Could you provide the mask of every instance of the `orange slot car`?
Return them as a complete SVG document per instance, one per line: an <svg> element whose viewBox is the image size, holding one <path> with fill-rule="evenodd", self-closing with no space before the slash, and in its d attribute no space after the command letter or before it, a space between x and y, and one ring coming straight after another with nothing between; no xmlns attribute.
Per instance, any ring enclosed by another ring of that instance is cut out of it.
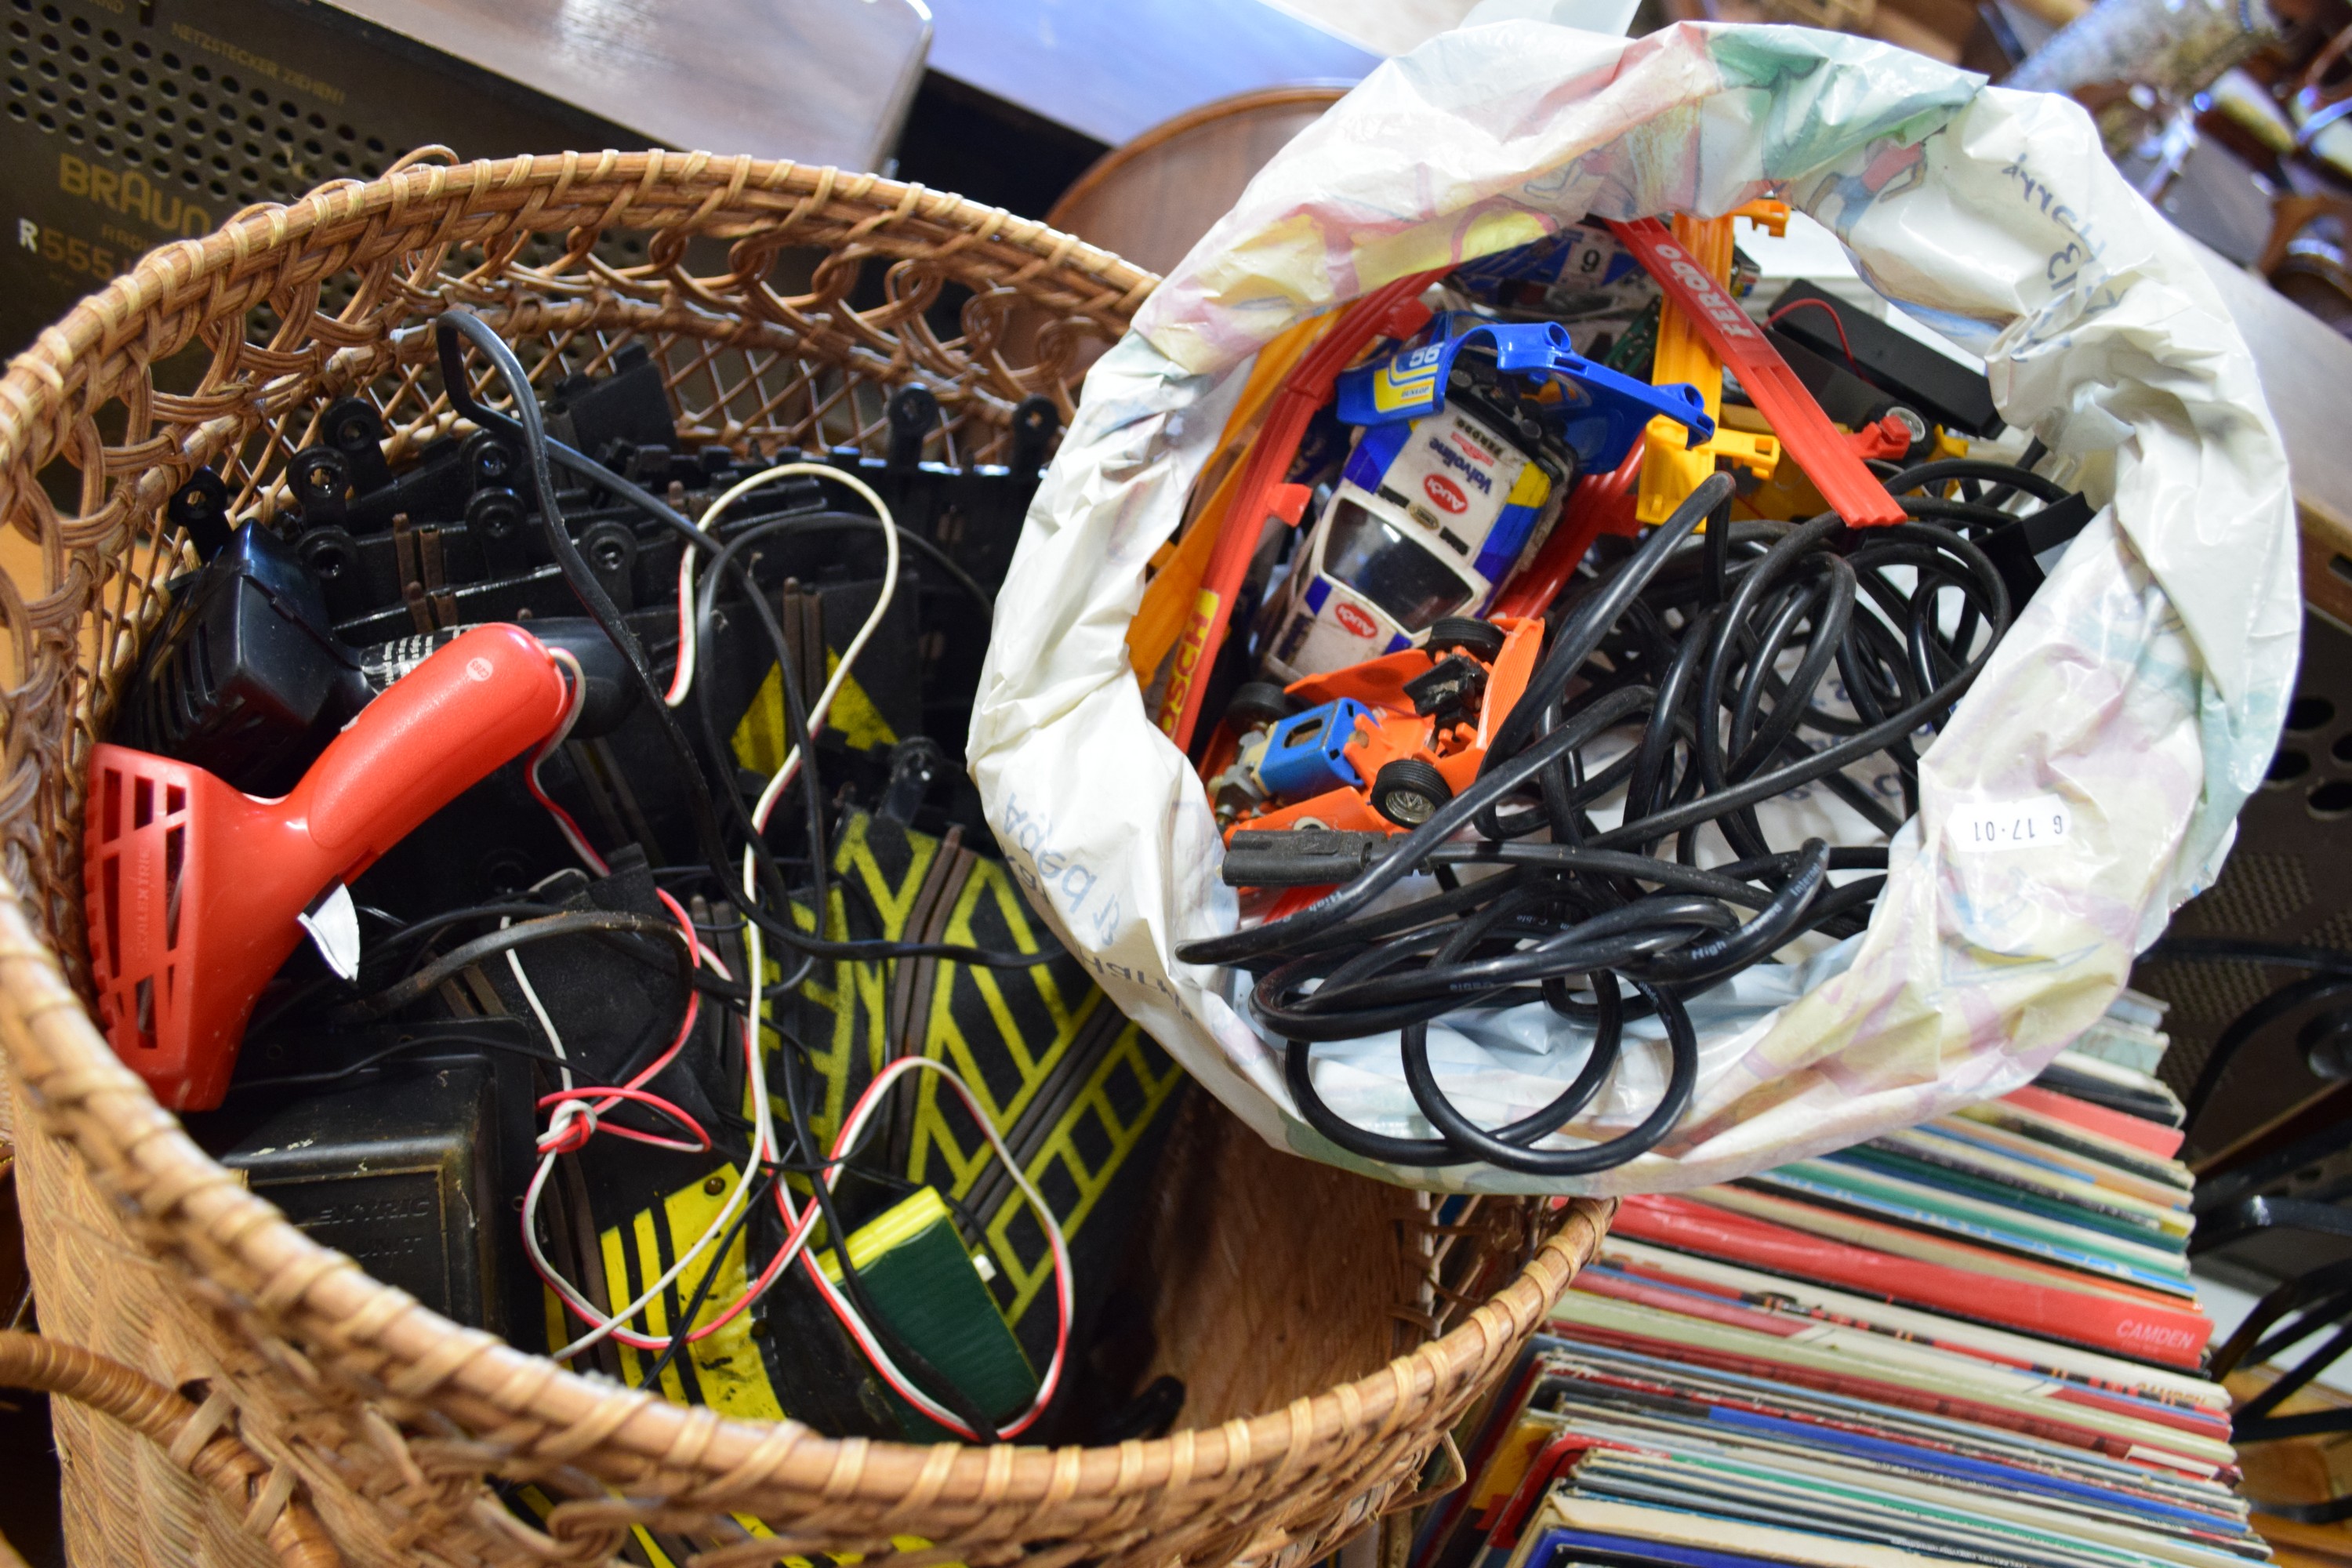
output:
<svg viewBox="0 0 2352 1568"><path fill-rule="evenodd" d="M1544 625L1538 617L1444 620L1433 626L1426 644L1291 683L1275 703L1270 689L1243 689L1227 718L1241 738L1232 763L1208 783L1224 832L1298 828L1396 833L1417 826L1476 778L1493 731L1527 688L1540 650Z"/></svg>

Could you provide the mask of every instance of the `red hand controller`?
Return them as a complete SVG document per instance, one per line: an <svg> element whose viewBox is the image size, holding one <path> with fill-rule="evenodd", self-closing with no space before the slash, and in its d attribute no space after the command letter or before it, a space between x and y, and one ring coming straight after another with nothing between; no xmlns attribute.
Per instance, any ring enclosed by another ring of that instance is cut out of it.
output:
<svg viewBox="0 0 2352 1568"><path fill-rule="evenodd" d="M555 731L569 700L564 679L543 645L517 626L479 626L442 647L362 710L282 800L257 801L194 765L113 745L98 745L91 759L84 851L89 944L100 1019L116 1051L172 1110L210 1110L225 1096L243 1032L262 988L302 940L298 917L330 885L354 878L432 815L509 760Z"/></svg>

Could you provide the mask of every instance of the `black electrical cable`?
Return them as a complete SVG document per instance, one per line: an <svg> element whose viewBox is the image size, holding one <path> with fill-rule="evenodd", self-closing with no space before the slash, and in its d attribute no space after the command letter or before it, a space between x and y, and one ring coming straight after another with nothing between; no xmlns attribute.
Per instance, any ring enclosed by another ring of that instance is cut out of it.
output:
<svg viewBox="0 0 2352 1568"><path fill-rule="evenodd" d="M412 1037L362 1057L338 1068L318 1072L236 1079L228 1088L231 1094L265 1089L311 1088L343 1082L382 1063L430 1047L446 1045L468 1045L551 1065L562 1065L563 1059L549 1050L523 1042L467 1031L433 1033Z"/></svg>
<svg viewBox="0 0 2352 1568"><path fill-rule="evenodd" d="M1506 842L1454 842L1436 847L1426 858L1429 865L1513 864L1649 881L1750 908L1762 909L1773 896L1769 889L1756 887L1749 878L1765 875L1788 876L1794 868L1794 857L1782 855L1703 869L1628 852L1542 843ZM1884 847L1826 848L1827 870L1885 869L1888 858Z"/></svg>
<svg viewBox="0 0 2352 1568"><path fill-rule="evenodd" d="M380 1017L421 1000L446 980L484 959L541 941L572 935L664 935L679 959L680 985L690 985L695 956L688 951L679 926L669 919L622 911L583 910L550 911L536 919L499 930L463 944L384 989L339 1008L334 1016L347 1021Z"/></svg>
<svg viewBox="0 0 2352 1568"><path fill-rule="evenodd" d="M910 547L944 570L951 583L975 601L984 613L993 616L994 596L933 542L901 525L891 525L902 545ZM769 521L793 521L816 531L873 530L879 521L867 515L831 516L821 514L800 514L788 519L746 519L740 528L761 527ZM735 527L722 527L722 534L731 540Z"/></svg>
<svg viewBox="0 0 2352 1568"><path fill-rule="evenodd" d="M1043 955L996 952L946 943L829 942L800 932L761 835L753 832L734 792L713 792L700 763L672 715L640 644L579 553L564 525L550 468L552 448L525 370L496 331L468 312L452 310L435 320L443 379L455 408L467 417L520 441L526 450L551 550L576 597L623 654L689 785L685 790L697 839L729 897L770 936L808 958L843 957L873 961L929 957L985 967L1031 968L1047 961ZM746 542L799 528L877 527L880 520L863 517L774 518L735 533L722 545L642 489L575 453L575 466L678 531L695 546L716 551L697 610L706 615L716 590ZM712 804L715 796L733 803L778 913L735 892ZM515 404L512 416L488 409L471 395L457 341L459 334L474 343L490 362ZM812 802L812 867L824 860L821 799L815 787L814 752L803 723L793 726L802 739L802 789ZM784 640L756 585L747 584L750 598L781 655ZM949 565L992 610L993 605L973 579ZM782 682L789 697L798 697L789 679ZM698 623L698 636L709 629L705 618ZM818 900L819 920L827 906Z"/></svg>
<svg viewBox="0 0 2352 1568"><path fill-rule="evenodd" d="M2046 504L2064 499L2070 493L2059 483L2032 472L2031 463L2013 464L1990 459L1958 458L1931 460L1900 471L1885 481L1887 489L1899 497L1909 491L1954 482L1994 484L2029 495ZM1997 507L1998 502L1970 495L1967 499Z"/></svg>
<svg viewBox="0 0 2352 1568"><path fill-rule="evenodd" d="M964 1229L974 1247L984 1248L988 1246L987 1222L963 1200L929 1183L898 1175L888 1171L856 1165L845 1161L830 1163L840 1165L840 1179L863 1182L893 1192L908 1194L927 1190L933 1192ZM778 1169L801 1169L796 1166L779 1164Z"/></svg>
<svg viewBox="0 0 2352 1568"><path fill-rule="evenodd" d="M1445 804L1424 823L1406 835L1394 852L1352 881L1301 910L1252 930L1187 942L1175 954L1181 962L1200 964L1227 963L1277 953L1304 939L1316 936L1361 910L1402 878L1434 847L1450 839L1483 810L1631 713L1645 708L1652 695L1646 689L1622 688L1579 715L1581 721L1538 739L1525 752L1497 767L1493 764L1472 786Z"/></svg>
<svg viewBox="0 0 2352 1568"><path fill-rule="evenodd" d="M544 446L551 461L612 492L634 508L677 533L688 547L714 553L722 542L650 491L602 463L551 437L544 437ZM939 566L950 580L992 616L993 595L932 540L903 526L893 525L899 541ZM471 397L462 386L451 393L452 406L460 416L518 444L529 445L529 437L518 420ZM876 520L860 518L857 523L870 527Z"/></svg>
<svg viewBox="0 0 2352 1568"><path fill-rule="evenodd" d="M481 352L508 390L533 483L547 542L571 591L620 652L686 784L681 792L703 858L716 867L724 867L726 856L711 799L712 792L703 765L665 702L665 692L651 672L644 648L572 541L560 506L549 460L546 432L537 398L523 365L493 328L467 311L448 309L436 318L434 327L444 386L455 407L476 417L482 411L470 392L459 342L461 336Z"/></svg>
<svg viewBox="0 0 2352 1568"><path fill-rule="evenodd" d="M1695 1092L1698 1064L1696 1037L1685 1009L1670 993L1637 980L1633 984L1654 1005L1666 1030L1669 1058L1669 1082L1656 1107L1638 1126L1614 1138L1570 1150L1538 1152L1480 1128L1461 1114L1441 1090L1428 1059L1426 1024L1410 1025L1401 1035L1401 1047L1407 1082L1418 1106L1447 1146L1509 1171L1547 1177L1584 1175L1612 1169L1654 1149L1681 1121ZM1534 1130L1539 1136L1560 1123Z"/></svg>
<svg viewBox="0 0 2352 1568"><path fill-rule="evenodd" d="M1568 589L1553 610L1546 653L1508 712L1498 717L1475 778L1422 824L1360 850L1339 842L1329 850L1358 871L1307 908L1248 931L1180 945L1179 960L1258 969L1246 1008L1264 1033L1286 1041L1286 1075L1302 1117L1344 1149L1391 1163L1426 1166L1480 1163L1553 1177L1605 1170L1657 1145L1685 1110L1696 1051L1685 1002L1811 932L1842 939L1860 931L1883 886L1886 861L1885 848L1773 847L1757 807L1804 786L1824 790L1884 834L1916 809L1921 737L1945 721L2007 631L2013 609L2000 573L1966 531L2018 521L2000 505L2018 495L2050 505L2063 489L2017 466L1963 459L1888 471L1911 521L1856 531L1832 514L1798 523L1731 521L1729 480L1713 475L1648 536ZM1604 985L1614 1013L1657 1016L1666 1035L1669 1093L1633 1131L1589 1147L1538 1151L1590 1096L1497 1130L1480 1129L1447 1101L1428 1060L1427 1025L1456 1009L1541 1001L1597 1037L1587 1065L1601 1077L1613 1070L1622 1042L1599 1026ZM1349 1125L1315 1095L1314 1046L1399 1031L1405 1079L1434 1138L1398 1138ZM1732 852L1731 863L1702 868L1700 832L1712 827ZM1436 894L1399 902L1405 877L1444 870ZM1893 770L1868 786L1844 770L1882 757Z"/></svg>
<svg viewBox="0 0 2352 1568"><path fill-rule="evenodd" d="M1812 911L1829 869L1829 847L1819 839L1809 841L1793 873L1767 899L1739 885L1740 901L1762 905L1744 925L1719 900L1704 895L1651 896L1583 917L1565 926L1524 923L1524 912L1532 903L1576 901L1564 885L1520 884L1477 916L1435 923L1347 952L1307 953L1265 977L1252 992L1249 1011L1270 1033L1313 1042L1349 1039L1429 1020L1472 1001L1489 1004L1515 987L1590 973L1603 963L1622 976L1690 992L1760 961L1822 917ZM1493 940L1488 956L1472 957L1474 946ZM1438 948L1423 966L1411 966L1413 956Z"/></svg>
<svg viewBox="0 0 2352 1568"><path fill-rule="evenodd" d="M777 1177L763 1171L748 1177L755 1187L714 1248L711 1260L681 1311L672 1321L675 1326L667 1344L641 1377L637 1386L641 1391L657 1388L661 1376L684 1351L695 1321L710 1297L724 1267L728 1254L751 1221Z"/></svg>
<svg viewBox="0 0 2352 1568"><path fill-rule="evenodd" d="M1751 806L1812 782L1832 770L1866 759L1915 734L1923 725L1949 710L1972 682L1982 663L1981 655L1955 676L1888 719L1838 743L1814 752L1806 761L1751 777L1717 795L1694 800L1595 837L1591 842L1594 847L1609 847L1683 831L1711 821L1731 810ZM1998 595L2002 613L1997 631L2006 631L2007 604L2005 590Z"/></svg>
<svg viewBox="0 0 2352 1568"><path fill-rule="evenodd" d="M366 959L371 962L384 952L430 936L453 925L478 919L509 918L530 919L553 912L549 905L513 901L458 908L411 921L373 906L355 905L360 911L394 929L366 944ZM247 1024L247 1037L257 1038L319 993L344 984L338 976L328 975L305 983Z"/></svg>
<svg viewBox="0 0 2352 1568"><path fill-rule="evenodd" d="M746 567L737 572L748 587L746 595L775 658L786 723L785 739L800 754L800 778L806 805L812 906L820 931L831 910L827 887L829 844L818 803L821 794L813 729L802 700L797 667L775 614ZM765 933L790 928L791 896L777 860L738 791L729 790L724 799L751 858L752 872L787 918L779 922L762 917L757 898L722 883L733 903ZM722 550L706 576L695 609L698 644L708 647L715 630L714 585L735 566L733 550ZM697 680L693 695L705 742L714 755L725 755L711 684ZM814 969L814 956L803 952L797 968L780 977L777 991L791 991Z"/></svg>
<svg viewBox="0 0 2352 1568"><path fill-rule="evenodd" d="M1482 780L1517 754L1537 735L1538 723L1568 689L1633 600L1685 538L1732 493L1732 481L1727 475L1714 474L1703 480L1598 589L1572 607L1552 635L1552 646L1528 681L1526 690L1496 731L1481 768Z"/></svg>
<svg viewBox="0 0 2352 1568"><path fill-rule="evenodd" d="M996 967L1028 968L1041 961L1033 955L992 953L945 944L817 944L814 949L791 919L789 899L767 846L731 788L724 793L781 914L735 894L718 830L708 778L672 714L641 646L578 552L564 525L549 466L551 450L537 402L521 365L494 330L467 311L450 310L436 320L442 374L455 406L478 421L491 413L471 396L457 340L460 333L482 350L506 385L517 411L513 417L493 420L492 427L514 430L526 448L550 547L575 595L621 652L689 783L685 792L704 855L737 905L769 935L802 952L803 965L777 988L786 991L804 979L814 956L884 958L928 955ZM717 551L705 580L697 632L708 638L709 607L717 584L727 577L744 542L797 527L881 526L878 518L786 518L749 529L721 546L664 505L660 508L694 542ZM819 920L824 919L822 812L805 715L793 727L802 741L802 785L811 804L812 862L817 870ZM782 629L746 571L741 583L782 661L787 659ZM709 711L709 685L698 682L710 754L723 757ZM797 700L797 689L788 677L782 680L788 699ZM600 478L627 485L598 465ZM628 485L646 503L654 498Z"/></svg>
<svg viewBox="0 0 2352 1568"><path fill-rule="evenodd" d="M1761 961L1801 933L1803 918L1825 886L1829 847L1819 838L1809 840L1801 853L1801 864L1766 906L1742 927L1691 941L1654 959L1643 961L1623 970L1630 977L1687 987L1709 984Z"/></svg>
<svg viewBox="0 0 2352 1568"><path fill-rule="evenodd" d="M2032 437L2013 467L2031 475L2050 451L2039 436ZM1984 498L1989 504L2002 505L2020 487L2011 479L1998 486Z"/></svg>
<svg viewBox="0 0 2352 1568"><path fill-rule="evenodd" d="M1309 1044L1296 1038L1287 1043L1285 1076L1295 1103L1310 1126L1348 1151L1404 1167L1431 1168L1485 1161L1528 1173L1552 1175L1585 1174L1616 1167L1658 1145L1685 1111L1696 1081L1696 1037L1679 1001L1667 992L1636 983L1666 1025L1670 1059L1669 1085L1657 1108L1633 1131L1601 1143L1568 1151L1534 1152L1501 1137L1513 1132L1530 1141L1551 1131L1591 1097L1617 1057L1617 1030L1612 1026L1597 1035L1589 1060L1569 1089L1545 1110L1494 1134L1484 1131L1459 1116L1427 1074L1426 1024L1410 1026L1402 1035L1409 1083L1417 1071L1426 1081L1412 1088L1425 1115L1439 1107L1432 1121L1445 1135L1429 1141L1370 1132L1345 1121L1323 1100L1312 1083ZM1613 984L1598 976L1607 987L1597 994L1612 1004L1617 995ZM1531 1170L1528 1162L1561 1163L1561 1168ZM1572 1108L1551 1121L1557 1108L1572 1103Z"/></svg>
<svg viewBox="0 0 2352 1568"><path fill-rule="evenodd" d="M738 1008L748 1005L751 987L745 982L721 979L706 970L698 968L694 980L694 989L702 994ZM783 994L789 987L762 984L762 995Z"/></svg>
<svg viewBox="0 0 2352 1568"><path fill-rule="evenodd" d="M785 744L800 753L798 780L809 847L810 905L819 938L830 918L830 839L825 830L814 725L803 701L796 662L773 613L757 588L748 596L775 657L785 723ZM706 646L715 631L717 585L745 548L764 539L787 535L810 520L785 517L757 524L734 536L718 553L705 575L694 607L698 641ZM729 809L752 854L755 872L780 906L789 910L790 896L762 834L738 793L728 795ZM708 745L719 750L719 721L709 683L698 681L694 697ZM783 989L798 984L814 967L817 955L796 947L801 964ZM800 934L789 919L782 928L760 919L761 930L779 936ZM755 908L746 907L746 914L758 919Z"/></svg>
<svg viewBox="0 0 2352 1568"><path fill-rule="evenodd" d="M1643 958L1683 945L1702 931L1737 926L1737 916L1714 900L1694 896L1654 896L1591 915L1563 928L1544 928L1520 919L1512 905L1543 900L1552 890L1525 884L1485 919L1419 931L1349 956L1328 975L1318 975L1319 961L1270 973L1253 992L1251 1010L1272 1032L1323 1040L1344 1039L1438 1016L1458 1005L1549 979L1585 974L1602 967L1623 972ZM1465 937L1493 944L1486 956L1473 956L1460 943ZM1414 968L1406 962L1423 950L1434 950L1430 963ZM1515 916L1507 924L1492 919L1500 910Z"/></svg>
<svg viewBox="0 0 2352 1568"><path fill-rule="evenodd" d="M554 911L554 906L517 900L457 908L408 922L394 922L397 928L371 942L370 952L376 953L431 936L453 925L483 919L535 919Z"/></svg>

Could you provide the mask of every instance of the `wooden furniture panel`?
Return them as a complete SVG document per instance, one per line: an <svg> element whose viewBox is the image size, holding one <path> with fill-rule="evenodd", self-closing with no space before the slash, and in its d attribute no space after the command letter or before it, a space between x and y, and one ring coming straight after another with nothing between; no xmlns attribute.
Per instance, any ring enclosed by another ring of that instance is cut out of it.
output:
<svg viewBox="0 0 2352 1568"><path fill-rule="evenodd" d="M2347 441L2344 410L2352 403L2352 343L2253 276L2192 239L2252 353L2267 399L2284 442L2302 529L2305 595L2309 604L2352 626L2352 441Z"/></svg>

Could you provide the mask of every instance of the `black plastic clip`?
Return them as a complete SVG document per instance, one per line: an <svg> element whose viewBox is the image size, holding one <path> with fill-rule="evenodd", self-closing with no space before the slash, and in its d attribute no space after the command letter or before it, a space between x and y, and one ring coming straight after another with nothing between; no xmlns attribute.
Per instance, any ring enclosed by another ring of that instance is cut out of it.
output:
<svg viewBox="0 0 2352 1568"><path fill-rule="evenodd" d="M228 494L225 482L209 468L197 468L176 488L166 507L167 520L187 534L200 562L208 563L230 542L231 528L228 514Z"/></svg>
<svg viewBox="0 0 2352 1568"><path fill-rule="evenodd" d="M887 466L894 470L910 470L919 466L925 441L940 424L940 409L937 397L925 386L910 384L892 393L887 406L888 430Z"/></svg>
<svg viewBox="0 0 2352 1568"><path fill-rule="evenodd" d="M1488 678L1487 670L1470 658L1452 654L1428 670L1403 684L1402 692L1412 700L1418 716L1445 720L1466 710L1482 695Z"/></svg>
<svg viewBox="0 0 2352 1568"><path fill-rule="evenodd" d="M2071 494L1990 533L1977 542L2000 574L2014 607L2021 607L2047 576L2038 559L2074 539L2095 515L2090 503L2078 493Z"/></svg>

